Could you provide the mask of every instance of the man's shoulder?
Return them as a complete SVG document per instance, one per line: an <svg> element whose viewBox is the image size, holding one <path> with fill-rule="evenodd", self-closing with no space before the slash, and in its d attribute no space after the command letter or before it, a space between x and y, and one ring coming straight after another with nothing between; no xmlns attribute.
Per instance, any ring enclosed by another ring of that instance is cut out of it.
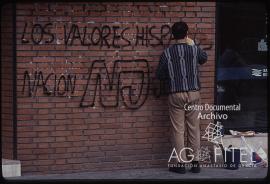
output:
<svg viewBox="0 0 270 184"><path fill-rule="evenodd" d="M184 44L178 45L180 44L175 44L171 45L165 49L164 48L164 52L167 51L169 51L176 48L184 48L182 47L190 49L195 49L193 48L198 49L199 47L198 46L194 44L195 45Z"/></svg>
<svg viewBox="0 0 270 184"><path fill-rule="evenodd" d="M177 44L173 44L164 49L164 52L166 52L170 51L177 46Z"/></svg>

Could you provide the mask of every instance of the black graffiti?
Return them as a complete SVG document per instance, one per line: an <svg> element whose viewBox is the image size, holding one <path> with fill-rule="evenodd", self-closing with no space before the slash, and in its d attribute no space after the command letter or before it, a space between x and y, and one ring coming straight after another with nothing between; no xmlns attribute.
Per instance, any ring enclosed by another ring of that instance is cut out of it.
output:
<svg viewBox="0 0 270 184"><path fill-rule="evenodd" d="M89 71L87 82L83 95L80 102L80 107L94 107L97 95L99 96L99 101L102 107L119 107L119 101L122 100L125 107L129 109L137 109L141 107L145 102L147 98L149 93L150 77L150 70L149 65L147 60L143 59L138 59L136 60L116 60L113 66L113 70L111 74L109 74L107 67L104 60L97 60L93 61ZM93 78L93 71L97 64L101 64L100 69L104 69L105 71L106 80L108 81L109 91L114 90L112 86L116 86L115 100L113 104L105 104L103 98L105 95L102 94L102 87L103 83L101 78L101 74L99 73ZM136 99L131 98L135 96L132 93L132 85L121 86L121 80L123 79L122 74L127 74L131 75L134 74L138 74L141 76L141 80L139 92ZM140 63L144 63L145 65L146 71L142 70L131 70L116 72L119 64L124 63L133 63L131 62ZM90 80L95 80L93 94L91 99L86 103L86 97L88 96L90 84ZM123 91L128 90L127 98L126 99ZM99 94L96 92L99 91ZM145 91L145 93L142 92Z"/></svg>
<svg viewBox="0 0 270 184"><path fill-rule="evenodd" d="M58 77L55 73L51 73L46 76L46 79L42 71L35 71L33 75L35 76L32 79L28 71L25 71L24 73L23 86L22 91L23 95L27 90L28 92L28 96L36 96L36 95L38 88L42 88L43 90L43 94L50 96L62 96L66 95L70 93L73 94L75 90L76 80L76 75L69 74L65 75L63 74L58 78L56 77ZM48 85L48 81L53 81L51 85Z"/></svg>
<svg viewBox="0 0 270 184"><path fill-rule="evenodd" d="M81 45L85 46L98 45L101 47L105 47L110 48L110 47L117 48L122 48L132 45L131 39L126 36L131 28L129 27L122 28L119 26L114 26L104 25L100 27L96 26L90 29L86 26L80 28L76 23L69 26L66 23L64 26L64 41L65 45L74 45L74 41L78 40ZM162 25L159 29L159 33L154 33L154 29L158 29L157 26L145 27L136 26L136 32L134 36L135 41L134 43L136 47L140 45L148 47L149 46L155 46L164 45L164 39L168 38L169 42L166 44L170 44L171 40L172 40L171 29L169 25ZM31 27L26 21L21 39L22 44L30 43L30 41L35 44L42 44L45 36L49 37L43 42L48 45L55 40L56 36L55 34L51 33L52 23L48 23L44 25L40 24L33 24ZM27 28L30 27L31 31L30 36L27 37ZM124 43L119 44L116 42L123 40ZM157 43L150 43L155 42Z"/></svg>
<svg viewBox="0 0 270 184"><path fill-rule="evenodd" d="M159 98L163 96L167 96L169 93L168 88L169 90L168 84L169 83L163 80L162 81L160 80L155 80L155 79L152 81L156 81L158 82L153 82L152 93L155 98Z"/></svg>
<svg viewBox="0 0 270 184"><path fill-rule="evenodd" d="M91 30L87 28L87 26L83 27L83 31L80 31L81 28L77 24L72 24L70 28L66 25L64 25L65 45L74 45L74 40L78 40L80 44L85 46L96 45L100 45L100 48L104 46L110 48L110 47L117 48L122 48L131 45L131 41L124 35L132 28L128 27L121 30L121 27L117 26L113 26L111 27L107 25L103 25L102 27L95 27ZM160 29L160 34L156 34L152 31L158 28L155 26L147 27L142 27L136 26L135 41L135 46L142 45L147 47L150 46L155 46L164 45L164 39L168 36L169 44L172 39L171 30L170 25L162 25ZM124 40L125 43L120 45L116 43L121 40ZM154 44L150 43L152 41L158 41ZM86 39L90 38L87 43ZM160 35L159 37L156 35ZM94 36L96 36L95 38L94 40Z"/></svg>
<svg viewBox="0 0 270 184"><path fill-rule="evenodd" d="M22 43L29 43L31 40L33 44L39 44L44 40L46 44L52 43L54 41L55 37L53 33L51 33L51 26L53 25L52 23L48 23L44 25L38 24L36 24L32 25L31 29L30 38L27 38L26 35L26 30L28 26L28 24L26 21L25 23L22 36L21 39ZM46 39L44 39L45 36L49 37Z"/></svg>
<svg viewBox="0 0 270 184"><path fill-rule="evenodd" d="M168 35L168 42L166 45L169 45L171 41L173 38L171 32L171 27L168 25L162 25L160 29L160 30L159 34L155 34L153 31L154 29L158 29L157 28L156 26L147 27L149 26L143 27L136 26L136 42L135 44L136 46L142 44L140 45L145 45L146 47L151 46L156 46L165 45L164 40ZM158 43L151 43L151 41L155 41ZM157 36L158 35L160 36Z"/></svg>
<svg viewBox="0 0 270 184"><path fill-rule="evenodd" d="M81 27L75 23L70 25L66 24L64 26L64 44L68 46L71 45L75 45L75 41L78 41L80 45L85 46L97 46L111 48L109 47L118 48L122 48L133 45L136 46L154 47L159 46L167 46L172 43L173 37L171 31L171 26L165 24L160 27L154 26L136 26L135 31L130 29L132 27L125 27L104 25L100 27L94 26L96 27L90 28L87 26ZM39 44L49 44L53 43L57 35L52 33L53 23L41 24L34 24L30 27L26 21L21 39L22 44L32 43L36 45ZM210 50L213 46L213 42L207 38L206 34L201 34L199 30L195 30L190 36L195 42L196 45L201 46L205 50ZM26 34L28 26L31 29L30 34ZM133 43L128 35L133 34L133 38L134 42ZM121 41L121 44L118 43Z"/></svg>
<svg viewBox="0 0 270 184"><path fill-rule="evenodd" d="M131 43L125 36L126 30L127 32L130 28L128 27L122 30L120 34L116 32L121 28L118 26L113 26L111 27L107 25L102 26L101 28L99 27L94 27L89 33L89 28L88 30L87 26L83 27L83 32L81 31L79 26L73 23L69 29L65 24L64 27L64 35L65 45L73 45L76 39L84 46L96 45L100 45L100 47L107 46L109 49L111 46L115 48L120 48L120 46L116 42L120 40L121 39L125 41L126 43L122 45L121 46L122 48L131 45ZM108 36L113 35L112 39ZM89 39L86 38L91 38Z"/></svg>
<svg viewBox="0 0 270 184"><path fill-rule="evenodd" d="M138 109L144 104L150 94L157 98L168 94L166 83L165 81L160 81L154 78L150 79L150 67L148 61L144 59L139 59L135 60L118 60L114 61L112 72L110 74L104 60L97 60L93 61L89 69L87 80L80 102L80 107L95 107L97 99L103 108L109 107L118 107L122 100L124 106L128 109ZM27 93L28 97L36 96L38 88L41 88L44 95L51 96L60 96L58 97L74 94L76 86L77 75L73 74L61 74L60 76L54 73L49 73L46 77L42 71L35 71L32 78L28 71L24 71L22 94ZM122 69L119 65L129 63L144 64L144 68L129 70ZM134 89L134 84L130 83L125 85L122 84L122 80L125 80L125 75L130 76L136 73L137 87ZM106 104L106 100L107 94L103 94L107 90L110 94L110 96L114 96L114 100L110 104ZM138 90L137 96L133 93L134 90ZM108 85L108 89L101 89ZM94 72L95 68L99 71ZM102 74L106 76L102 78ZM139 78L140 83L137 82ZM120 68L120 72L118 72L119 68ZM127 91L125 96L125 91Z"/></svg>

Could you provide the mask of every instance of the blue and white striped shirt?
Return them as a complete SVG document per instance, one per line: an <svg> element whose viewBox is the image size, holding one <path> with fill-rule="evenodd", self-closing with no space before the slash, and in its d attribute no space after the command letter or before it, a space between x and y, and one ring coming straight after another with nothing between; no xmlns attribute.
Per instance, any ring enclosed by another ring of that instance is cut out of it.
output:
<svg viewBox="0 0 270 184"><path fill-rule="evenodd" d="M185 43L181 43L179 44L175 44L166 49L162 54L160 58L159 64L156 73L156 77L161 80L168 80L169 84L169 90L171 93L189 91L200 90L200 84L198 74L198 64L204 64L207 60L207 56L206 52L199 47L195 45L192 46Z"/></svg>

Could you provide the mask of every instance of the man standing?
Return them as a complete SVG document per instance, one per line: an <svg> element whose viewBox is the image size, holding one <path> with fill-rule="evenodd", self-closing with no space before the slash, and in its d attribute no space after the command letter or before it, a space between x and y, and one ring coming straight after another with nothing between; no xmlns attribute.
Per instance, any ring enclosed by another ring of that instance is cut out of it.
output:
<svg viewBox="0 0 270 184"><path fill-rule="evenodd" d="M162 53L156 73L157 79L168 81L169 91L170 93L168 98L170 121L171 119L172 127L173 145L179 157L177 167L169 167L169 170L178 173L186 173L185 163L192 161L192 166L191 171L195 173L200 173L199 161L200 135L200 120L198 117L199 111L193 110L187 111L184 106L193 105L200 105L200 85L198 73L198 64L204 64L207 60L207 54L200 48L194 44L193 40L189 39L187 35L188 31L188 25L184 22L176 22L172 27L172 33L176 42L176 43L168 48ZM185 152L184 139L185 125L187 129L187 138L189 146L188 149L192 151L193 159L188 159Z"/></svg>

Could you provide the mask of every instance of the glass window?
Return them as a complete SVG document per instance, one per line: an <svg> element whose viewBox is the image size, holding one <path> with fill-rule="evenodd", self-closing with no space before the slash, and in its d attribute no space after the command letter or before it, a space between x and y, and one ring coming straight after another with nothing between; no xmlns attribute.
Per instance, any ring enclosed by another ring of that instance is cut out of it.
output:
<svg viewBox="0 0 270 184"><path fill-rule="evenodd" d="M241 104L241 111L232 111L228 112L229 119L221 121L225 128L225 134L230 129L242 131L252 130L262 132L267 132L267 77L268 73L267 68L267 17L265 4L259 3L250 3L244 2L242 3L219 3L218 9L217 42L217 86L216 103L225 105L236 104Z"/></svg>

